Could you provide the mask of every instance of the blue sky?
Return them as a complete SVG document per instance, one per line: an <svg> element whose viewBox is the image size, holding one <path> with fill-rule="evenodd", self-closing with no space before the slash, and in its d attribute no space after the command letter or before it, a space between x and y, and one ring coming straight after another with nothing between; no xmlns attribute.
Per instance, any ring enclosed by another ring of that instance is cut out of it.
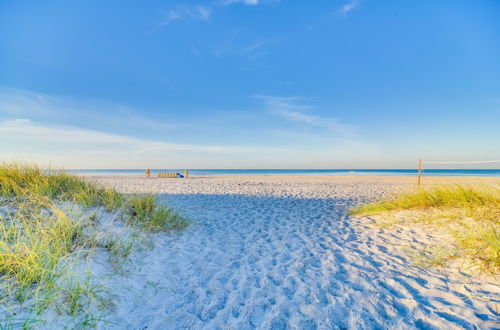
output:
<svg viewBox="0 0 500 330"><path fill-rule="evenodd" d="M500 159L500 1L391 1L357 0L304 1L268 0L160 1L17 1L2 0L0 6L0 159L25 160L73 168L414 168L417 159L446 161L454 160Z"/></svg>

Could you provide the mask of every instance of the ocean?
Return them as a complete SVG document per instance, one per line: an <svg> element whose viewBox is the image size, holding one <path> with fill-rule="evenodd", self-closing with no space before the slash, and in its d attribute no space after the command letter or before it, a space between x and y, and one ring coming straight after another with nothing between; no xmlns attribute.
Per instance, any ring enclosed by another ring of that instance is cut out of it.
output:
<svg viewBox="0 0 500 330"><path fill-rule="evenodd" d="M194 176L203 175L321 175L346 176L417 176L417 169L189 169L189 174ZM500 169L426 169L422 171L422 175L427 176L478 176L500 177ZM73 169L66 172L82 175L136 175L145 173L145 169ZM177 172L183 174L184 169L151 169L151 175L155 175L159 172Z"/></svg>

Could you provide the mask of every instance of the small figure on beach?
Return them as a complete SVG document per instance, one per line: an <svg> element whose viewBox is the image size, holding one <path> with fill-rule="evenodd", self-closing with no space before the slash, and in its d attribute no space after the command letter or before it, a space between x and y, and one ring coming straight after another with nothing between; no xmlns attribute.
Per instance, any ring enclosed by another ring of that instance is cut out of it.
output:
<svg viewBox="0 0 500 330"><path fill-rule="evenodd" d="M151 169L147 169L145 173L148 178L149 178L151 173L150 170Z"/></svg>

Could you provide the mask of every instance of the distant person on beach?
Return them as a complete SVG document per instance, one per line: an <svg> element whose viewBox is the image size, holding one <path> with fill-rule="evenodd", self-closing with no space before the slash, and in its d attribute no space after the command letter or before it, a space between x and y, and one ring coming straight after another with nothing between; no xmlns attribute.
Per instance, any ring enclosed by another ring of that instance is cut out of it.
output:
<svg viewBox="0 0 500 330"><path fill-rule="evenodd" d="M151 171L150 173L150 169L147 169L146 172L145 171L147 177L150 177Z"/></svg>

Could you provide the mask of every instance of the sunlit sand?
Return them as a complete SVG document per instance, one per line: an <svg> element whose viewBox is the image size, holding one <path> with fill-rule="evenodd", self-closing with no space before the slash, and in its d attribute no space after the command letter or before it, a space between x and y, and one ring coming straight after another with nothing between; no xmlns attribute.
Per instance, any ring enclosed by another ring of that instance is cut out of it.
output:
<svg viewBox="0 0 500 330"><path fill-rule="evenodd" d="M146 325L151 328L262 328L279 329L289 327L299 329L440 327L486 328L495 326L495 310L500 292L498 284L489 277L467 275L456 269L439 269L418 266L413 254L429 244L447 238L440 233L410 228L381 229L368 218L349 218L345 213L355 205L373 200L394 192L409 189L415 185L415 179L406 177L342 177L230 176L191 178L187 180L167 179L147 179L142 177L111 176L91 178L124 192L156 193L159 199L173 206L183 214L197 220L185 233L158 236L152 250L134 254L131 271L127 277L109 281L119 298L115 312L107 316L109 320L133 328ZM466 183L478 182L477 178L426 178L426 184L459 182ZM498 183L497 177L478 180Z"/></svg>

